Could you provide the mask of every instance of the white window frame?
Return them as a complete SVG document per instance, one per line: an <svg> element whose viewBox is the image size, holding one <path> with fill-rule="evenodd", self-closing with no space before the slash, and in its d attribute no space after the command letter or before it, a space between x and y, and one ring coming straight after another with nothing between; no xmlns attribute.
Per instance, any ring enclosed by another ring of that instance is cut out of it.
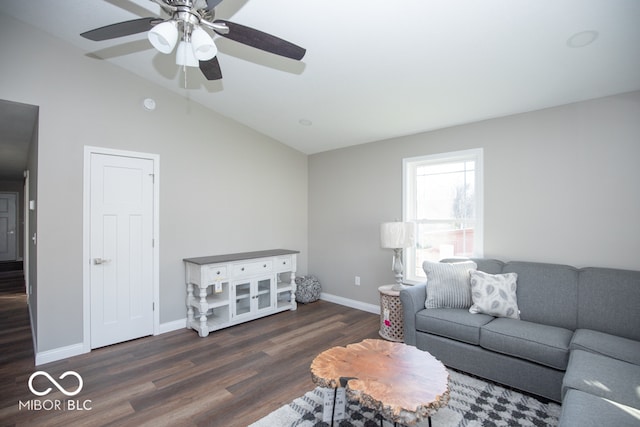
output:
<svg viewBox="0 0 640 427"><path fill-rule="evenodd" d="M483 206L484 195L483 170L483 148L474 149L420 156L403 159L403 221L417 222L416 213L416 170L418 166L426 164L434 164L474 160L475 164L475 203L476 223L474 227L474 250L473 257L483 257L483 219L484 215ZM424 282L424 277L415 276L416 262L416 247L405 248L403 255L405 282L411 284Z"/></svg>

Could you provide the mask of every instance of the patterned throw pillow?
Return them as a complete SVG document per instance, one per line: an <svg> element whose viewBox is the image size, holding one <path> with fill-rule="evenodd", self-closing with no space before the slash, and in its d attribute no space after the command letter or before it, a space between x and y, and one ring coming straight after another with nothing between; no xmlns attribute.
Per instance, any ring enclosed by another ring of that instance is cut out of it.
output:
<svg viewBox="0 0 640 427"><path fill-rule="evenodd" d="M443 263L424 261L423 268L427 277L427 297L425 303L425 308L468 308L472 305L471 292L469 282L469 272L477 268L476 262L471 261L467 261L456 263Z"/></svg>
<svg viewBox="0 0 640 427"><path fill-rule="evenodd" d="M520 319L516 293L517 283L517 273L498 274L494 275L478 271L471 271L470 276L471 292L473 304L468 311L475 314L482 313L498 317L504 317L516 319Z"/></svg>

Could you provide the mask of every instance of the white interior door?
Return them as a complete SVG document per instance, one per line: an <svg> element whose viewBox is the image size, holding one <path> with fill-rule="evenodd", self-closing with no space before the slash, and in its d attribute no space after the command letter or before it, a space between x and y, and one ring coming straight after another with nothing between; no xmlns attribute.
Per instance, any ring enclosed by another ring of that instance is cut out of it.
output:
<svg viewBox="0 0 640 427"><path fill-rule="evenodd" d="M16 228L17 224L17 197L16 193L0 193L0 261L13 261L17 259L17 232Z"/></svg>
<svg viewBox="0 0 640 427"><path fill-rule="evenodd" d="M90 295L91 349L153 334L153 303L154 299L153 278L153 218L154 200L153 177L154 167L153 160L124 156L90 153Z"/></svg>

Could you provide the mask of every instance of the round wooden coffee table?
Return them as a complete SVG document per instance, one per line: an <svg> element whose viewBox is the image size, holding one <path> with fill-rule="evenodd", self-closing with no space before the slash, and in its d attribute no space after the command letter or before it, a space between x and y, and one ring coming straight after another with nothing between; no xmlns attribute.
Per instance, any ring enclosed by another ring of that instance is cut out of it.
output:
<svg viewBox="0 0 640 427"><path fill-rule="evenodd" d="M449 402L448 372L442 363L428 353L406 344L372 339L368 339L361 342L341 347L334 347L323 352L314 359L311 365L312 382L321 387L334 388L340 387L340 379L350 378L345 387L347 398L364 406L375 410L386 419L405 425L413 425L425 419L430 419L430 415Z"/></svg>

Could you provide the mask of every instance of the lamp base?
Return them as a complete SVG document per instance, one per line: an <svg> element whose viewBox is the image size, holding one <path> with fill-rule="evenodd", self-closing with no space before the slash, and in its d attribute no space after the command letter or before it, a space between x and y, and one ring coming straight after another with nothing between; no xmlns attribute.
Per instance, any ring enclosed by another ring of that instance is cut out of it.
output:
<svg viewBox="0 0 640 427"><path fill-rule="evenodd" d="M397 283L392 286L391 290L396 291L400 291L406 288L407 288L407 286L401 283Z"/></svg>
<svg viewBox="0 0 640 427"><path fill-rule="evenodd" d="M404 289L404 286L402 282L403 278L403 274L402 251L401 247L394 250L393 265L393 270L395 274L396 283L393 287L393 291L398 291Z"/></svg>

